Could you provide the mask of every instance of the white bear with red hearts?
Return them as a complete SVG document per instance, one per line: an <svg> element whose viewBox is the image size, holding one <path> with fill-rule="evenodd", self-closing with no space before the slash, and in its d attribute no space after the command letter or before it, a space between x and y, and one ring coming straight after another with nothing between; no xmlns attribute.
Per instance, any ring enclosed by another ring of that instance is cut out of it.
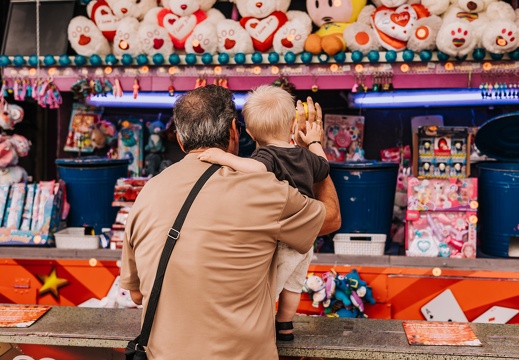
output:
<svg viewBox="0 0 519 360"><path fill-rule="evenodd" d="M449 8L442 14L443 22L437 38L437 49L451 56L458 57L468 56L475 48L482 47L492 53L501 54L515 50L519 45L518 29L515 22L516 16L513 7L504 1L494 0L452 0Z"/></svg>
<svg viewBox="0 0 519 360"><path fill-rule="evenodd" d="M113 11L105 0L93 0L88 3L86 10L87 10L88 17L92 20L110 43L114 41L114 39L119 23L120 18L115 15Z"/></svg>
<svg viewBox="0 0 519 360"><path fill-rule="evenodd" d="M351 51L358 50L365 54L371 50L385 49L399 51L409 49L418 52L424 50L433 50L436 46L436 37L442 22L439 16L446 10L449 4L449 0L425 0L420 4L420 0L373 0L373 5L369 5L363 8L356 21L343 32L348 47Z"/></svg>
<svg viewBox="0 0 519 360"><path fill-rule="evenodd" d="M216 24L225 19L222 13L211 7L215 4L216 0L170 0L163 2L164 7L157 7L148 11L144 17L143 22L150 23L154 23L165 29L172 41L175 49L186 50L186 52L199 54L208 53L216 53L218 44L216 32Z"/></svg>
<svg viewBox="0 0 519 360"><path fill-rule="evenodd" d="M272 51L282 54L289 52L298 53L304 51L304 42L311 32L312 22L307 13L300 11L288 11L290 0L262 0L258 1L242 0L233 0L241 17L240 22L226 21L218 25L219 51L224 53L235 54L239 52L248 53L255 51L263 52ZM252 49L249 47L252 41Z"/></svg>
<svg viewBox="0 0 519 360"><path fill-rule="evenodd" d="M417 26L417 22L421 19L428 18L431 14L428 9L416 0L377 0L372 2L377 6L371 15L371 24L379 41L383 48L390 50L401 51L407 49L407 43ZM428 41L427 36L422 41Z"/></svg>

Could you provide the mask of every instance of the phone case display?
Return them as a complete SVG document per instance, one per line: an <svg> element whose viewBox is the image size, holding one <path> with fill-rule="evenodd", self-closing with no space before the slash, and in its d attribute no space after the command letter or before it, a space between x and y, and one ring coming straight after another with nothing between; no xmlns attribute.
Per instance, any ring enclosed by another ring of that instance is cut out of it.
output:
<svg viewBox="0 0 519 360"><path fill-rule="evenodd" d="M119 121L121 127L118 134L118 159L130 158L131 161L128 167L129 175L132 177L137 177L141 175L143 164L143 119L127 119Z"/></svg>
<svg viewBox="0 0 519 360"><path fill-rule="evenodd" d="M471 135L466 127L449 127L423 126L418 128L418 132L414 136L418 138L413 142L418 148L413 149L413 175L425 178L462 178L470 176L470 151Z"/></svg>
<svg viewBox="0 0 519 360"><path fill-rule="evenodd" d="M408 210L427 211L474 211L478 208L477 191L478 189L477 178L460 178L438 179L421 179L414 177L408 177Z"/></svg>
<svg viewBox="0 0 519 360"><path fill-rule="evenodd" d="M64 196L65 183L62 181L41 181L37 184L31 184L19 183L11 184L8 196L0 207L6 209L1 215L3 221L0 230L0 245L54 246L54 240L53 233L58 229L61 218ZM5 194L5 185L0 188L0 197Z"/></svg>
<svg viewBox="0 0 519 360"><path fill-rule="evenodd" d="M476 232L478 219L476 213L472 211L462 212L437 212L408 210L407 215L407 256L437 257L472 258L476 258Z"/></svg>
<svg viewBox="0 0 519 360"><path fill-rule="evenodd" d="M94 151L94 145L91 140L91 135L92 127L100 121L101 117L101 110L84 104L74 103L70 121L69 128L64 151L90 153Z"/></svg>
<svg viewBox="0 0 519 360"><path fill-rule="evenodd" d="M357 160L364 156L362 151L364 132L364 116L349 116L343 115L325 114L324 119L324 129L325 143L324 148L327 158L330 162L344 162L348 160Z"/></svg>

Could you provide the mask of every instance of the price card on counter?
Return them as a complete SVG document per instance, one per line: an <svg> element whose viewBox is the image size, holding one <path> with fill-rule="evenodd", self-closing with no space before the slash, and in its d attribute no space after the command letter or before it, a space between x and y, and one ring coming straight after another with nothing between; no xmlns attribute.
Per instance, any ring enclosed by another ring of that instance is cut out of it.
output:
<svg viewBox="0 0 519 360"><path fill-rule="evenodd" d="M2 305L0 308L0 327L28 327L44 315L51 307L47 305Z"/></svg>
<svg viewBox="0 0 519 360"><path fill-rule="evenodd" d="M477 338L473 331L467 323L437 322L403 322L403 326L409 343L411 345L442 345L465 346L483 346Z"/></svg>

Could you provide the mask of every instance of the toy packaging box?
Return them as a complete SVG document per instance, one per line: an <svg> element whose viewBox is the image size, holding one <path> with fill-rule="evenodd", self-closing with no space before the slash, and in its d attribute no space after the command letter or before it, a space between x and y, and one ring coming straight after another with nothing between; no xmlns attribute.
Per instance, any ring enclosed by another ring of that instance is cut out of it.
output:
<svg viewBox="0 0 519 360"><path fill-rule="evenodd" d="M415 139L413 153L413 174L418 177L423 178L464 178L470 176L470 154L471 134L467 127L449 127L427 126L421 126L414 135Z"/></svg>
<svg viewBox="0 0 519 360"><path fill-rule="evenodd" d="M478 189L477 178L460 178L438 179L421 179L414 177L408 177L408 200L407 209L421 211L475 211L478 207Z"/></svg>
<svg viewBox="0 0 519 360"><path fill-rule="evenodd" d="M406 217L406 256L466 258L476 258L477 217L476 212L471 211L461 212L436 212L408 210Z"/></svg>
<svg viewBox="0 0 519 360"><path fill-rule="evenodd" d="M90 136L92 126L100 121L102 112L101 110L94 107L82 104L76 103L73 106L68 132L66 143L63 151L74 152L92 153L94 149Z"/></svg>
<svg viewBox="0 0 519 360"><path fill-rule="evenodd" d="M349 160L353 160L357 149L362 149L364 133L364 116L351 116L343 115L325 114L324 119L324 137L325 143L323 147L329 162L341 163Z"/></svg>
<svg viewBox="0 0 519 360"><path fill-rule="evenodd" d="M2 215L4 220L3 225L0 229L0 245L55 246L53 233L58 230L60 223L65 194L65 182L61 181L41 181L37 184L26 184L24 183L12 184L10 188L9 196L6 200L5 211Z"/></svg>

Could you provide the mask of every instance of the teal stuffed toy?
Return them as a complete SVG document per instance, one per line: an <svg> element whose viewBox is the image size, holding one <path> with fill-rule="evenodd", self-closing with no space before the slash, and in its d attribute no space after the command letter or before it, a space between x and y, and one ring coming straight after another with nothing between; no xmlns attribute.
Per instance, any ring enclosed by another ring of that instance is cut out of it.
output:
<svg viewBox="0 0 519 360"><path fill-rule="evenodd" d="M161 132L165 130L165 126L163 122L159 119L152 122L147 122L146 125L149 131L149 139L147 145L145 146L145 150L154 153L164 152L165 148L161 136Z"/></svg>

